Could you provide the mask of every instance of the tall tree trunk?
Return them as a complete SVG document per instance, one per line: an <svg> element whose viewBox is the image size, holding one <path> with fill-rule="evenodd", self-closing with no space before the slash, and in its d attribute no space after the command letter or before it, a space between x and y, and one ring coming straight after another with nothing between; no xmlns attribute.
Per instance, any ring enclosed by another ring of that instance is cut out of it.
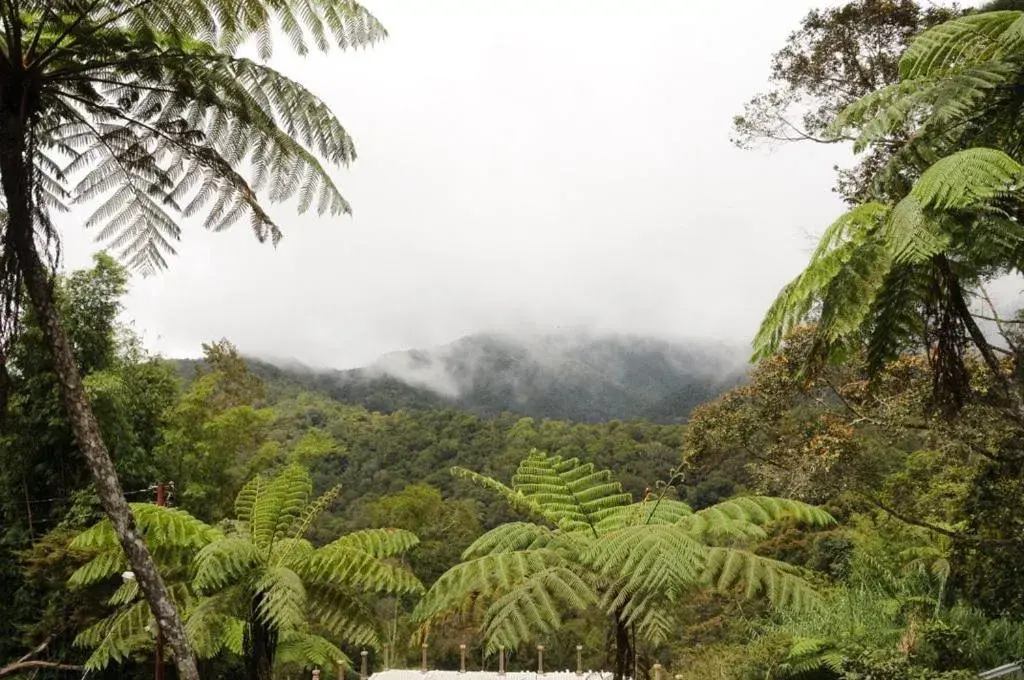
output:
<svg viewBox="0 0 1024 680"><path fill-rule="evenodd" d="M180 680L198 680L198 671L178 613L168 595L168 591L136 526L83 385L69 339L62 325L55 303L51 279L35 244L29 180L29 161L27 157L26 128L22 117L6 112L0 126L0 175L8 211L8 245L14 248L30 302L51 353L63 403L78 444L89 466L98 495L167 643L173 649Z"/></svg>
<svg viewBox="0 0 1024 680"><path fill-rule="evenodd" d="M253 600L251 607L250 620L247 627L245 644L246 662L247 680L272 680L274 659L277 642L277 633L269 629L260 619L259 607L263 596L259 593Z"/></svg>
<svg viewBox="0 0 1024 680"><path fill-rule="evenodd" d="M613 623L615 630L615 659L613 680L622 680L632 676L633 666L633 647L631 641L629 627L617 611Z"/></svg>

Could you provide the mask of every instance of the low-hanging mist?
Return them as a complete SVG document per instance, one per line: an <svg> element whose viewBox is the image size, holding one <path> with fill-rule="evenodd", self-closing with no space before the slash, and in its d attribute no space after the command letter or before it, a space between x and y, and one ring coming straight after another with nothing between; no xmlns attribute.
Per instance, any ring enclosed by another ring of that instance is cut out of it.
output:
<svg viewBox="0 0 1024 680"><path fill-rule="evenodd" d="M507 411L540 418L552 418L588 422L640 418L662 423L683 422L692 408L740 381L745 374L745 352L740 348L700 341L671 341L634 335L568 333L527 336L476 333L439 347L388 353L365 367L346 370L309 368L291 360L254 360L254 367L326 393L337 399L385 412L402 409L457 408L488 417Z"/></svg>

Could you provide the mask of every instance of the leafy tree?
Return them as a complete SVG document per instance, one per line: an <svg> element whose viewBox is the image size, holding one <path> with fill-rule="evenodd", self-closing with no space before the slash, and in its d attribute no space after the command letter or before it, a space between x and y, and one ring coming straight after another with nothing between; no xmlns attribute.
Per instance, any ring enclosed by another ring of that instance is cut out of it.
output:
<svg viewBox="0 0 1024 680"><path fill-rule="evenodd" d="M1021 12L999 11L970 15L941 24L920 35L900 58L899 81L871 93L846 108L831 126L831 134L854 137L856 150L883 147L893 150L889 159L875 174L875 182L886 190L874 193L877 200L856 206L827 230L803 274L786 286L766 316L756 341L759 356L771 352L787 330L817 309L821 356L833 356L863 339L869 347L869 363L876 369L904 349L923 346L932 351L937 402L954 411L964 404L970 385L963 357L966 341L975 347L999 385L1002 396L1016 408L1018 420L1024 413L1020 394L1009 384L996 349L983 333L969 306L973 292L983 297L982 283L1004 273L1020 271L1021 237L1016 219L1021 207L1013 192L1022 167L1012 156L1020 147L1020 129L1016 124L1022 43L1017 37Z"/></svg>
<svg viewBox="0 0 1024 680"><path fill-rule="evenodd" d="M243 488L236 501L236 519L219 528L201 522L182 510L141 504L131 507L162 571L168 575L174 600L184 611L190 643L200 657L208 659L225 652L244 657L247 678L269 680L279 668L317 665L331 673L350 662L335 642L381 646L370 603L374 594L403 594L421 591L421 583L407 570L390 562L416 545L416 536L399 529L372 529L351 533L317 548L304 537L315 520L337 496L336 489L312 500L310 474L299 464L291 464L272 477L256 476ZM153 617L134 580L127 580L109 600L118 610L80 634L78 643L94 649L86 667L96 669L151 648ZM108 519L76 537L72 547L96 552L93 558L72 575L72 583L82 587L107 580L129 567Z"/></svg>
<svg viewBox="0 0 1024 680"><path fill-rule="evenodd" d="M729 590L742 586L749 597L761 593L780 606L808 607L814 592L792 566L738 548L738 541L766 536L763 526L788 517L814 524L831 523L829 514L800 502L768 497L740 497L694 513L682 502L663 497L649 497L634 503L607 471L596 471L593 465L534 451L522 461L511 486L461 468L453 472L494 491L533 520L504 524L480 536L463 554L465 561L446 572L427 592L413 615L424 624L424 631L463 612L480 613L489 653L501 646L514 648L537 636L547 636L562 626L567 614L597 607L611 620L617 679L630 674L635 651L631 633L651 643L663 642L671 630L678 606L689 593L705 588Z"/></svg>
<svg viewBox="0 0 1024 680"><path fill-rule="evenodd" d="M912 0L855 0L839 6L810 10L788 39L786 46L771 56L771 89L753 97L744 105L744 114L734 117L735 143L745 149L761 143L811 141L821 143L833 143L841 140L827 134L830 123L846 107L866 95L897 80L899 58L913 37L925 29L961 14L956 5L944 7ZM855 168L840 170L836 190L849 202L860 202L870 189L872 176L890 158L891 152L885 145L872 148Z"/></svg>
<svg viewBox="0 0 1024 680"><path fill-rule="evenodd" d="M16 658L54 635L45 652L60 655L73 637L64 618L53 613L66 610L61 591L39 586L38 582L54 583L60 580L27 578L21 571L17 554L58 526L70 530L96 521L99 509L89 485L90 477L86 461L62 412L58 380L34 314L21 310L20 331L7 356L8 381L7 408L0 435L0 561L4 564L2 589L8 596L0 605L0 658ZM92 267L60 276L54 284L57 301L68 324L70 338L104 437L108 443L117 472L137 500L162 473L154 453L164 422L164 413L177 397L178 386L171 368L140 351L136 338L117 322L126 285L126 271L111 258L102 254L96 256ZM53 626L36 625L40 620Z"/></svg>
<svg viewBox="0 0 1024 680"><path fill-rule="evenodd" d="M364 8L349 0L308 0L159 3L148 0L10 0L0 12L0 174L6 211L0 236L0 327L4 362L23 285L53 359L67 416L92 472L100 496L179 663L181 678L193 680L197 674L178 618L135 527L74 356L74 350L56 304L44 251L58 236L50 214L74 203L98 201L98 207L86 224L100 226L99 238L111 242L131 265L146 271L163 266L181 232L175 218L205 214L205 227L219 230L246 218L258 239L277 241L282 234L256 193L262 191L272 203L297 198L299 209L339 214L349 209L323 164L343 165L355 157L351 139L326 105L312 93L264 64L236 56L238 46L255 39L262 59L271 56L275 24L299 53L371 43L385 35L381 26ZM239 171L249 169L250 183Z"/></svg>
<svg viewBox="0 0 1024 680"><path fill-rule="evenodd" d="M234 347L226 341L203 345L205 360L197 368L188 389L168 415L168 422L158 454L172 473L180 494L180 505L194 515L208 521L217 521L230 515L234 498L248 479L278 461L278 451L269 445L268 434L275 418L274 412L265 405L266 388L263 382L250 372Z"/></svg>

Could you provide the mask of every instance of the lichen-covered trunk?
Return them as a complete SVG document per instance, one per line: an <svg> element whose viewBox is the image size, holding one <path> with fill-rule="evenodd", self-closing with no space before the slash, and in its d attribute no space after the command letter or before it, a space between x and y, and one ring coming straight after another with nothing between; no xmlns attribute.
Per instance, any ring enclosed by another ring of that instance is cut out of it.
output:
<svg viewBox="0 0 1024 680"><path fill-rule="evenodd" d="M26 130L23 117L4 110L0 122L0 178L7 204L8 218L7 247L14 248L28 298L51 354L63 404L78 445L89 466L98 495L167 643L173 650L180 680L199 680L198 671L178 613L168 595L167 589L135 524L85 390L69 339L64 329L56 307L51 278L36 247L30 193L30 164L27 155Z"/></svg>

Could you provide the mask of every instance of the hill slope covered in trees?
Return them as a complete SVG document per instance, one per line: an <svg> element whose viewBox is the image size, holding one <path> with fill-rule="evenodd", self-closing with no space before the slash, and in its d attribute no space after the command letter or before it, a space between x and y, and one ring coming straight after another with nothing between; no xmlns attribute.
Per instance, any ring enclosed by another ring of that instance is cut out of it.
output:
<svg viewBox="0 0 1024 680"><path fill-rule="evenodd" d="M382 412L455 408L486 417L508 412L534 417L589 422L642 419L665 424L684 422L692 409L741 381L745 373L743 352L721 345L665 341L642 336L566 334L518 337L478 333L437 348L390 353L367 366L350 370L317 369L294 363L248 358L253 371L270 381L319 391L339 401ZM184 361L181 367L189 372L195 361Z"/></svg>

